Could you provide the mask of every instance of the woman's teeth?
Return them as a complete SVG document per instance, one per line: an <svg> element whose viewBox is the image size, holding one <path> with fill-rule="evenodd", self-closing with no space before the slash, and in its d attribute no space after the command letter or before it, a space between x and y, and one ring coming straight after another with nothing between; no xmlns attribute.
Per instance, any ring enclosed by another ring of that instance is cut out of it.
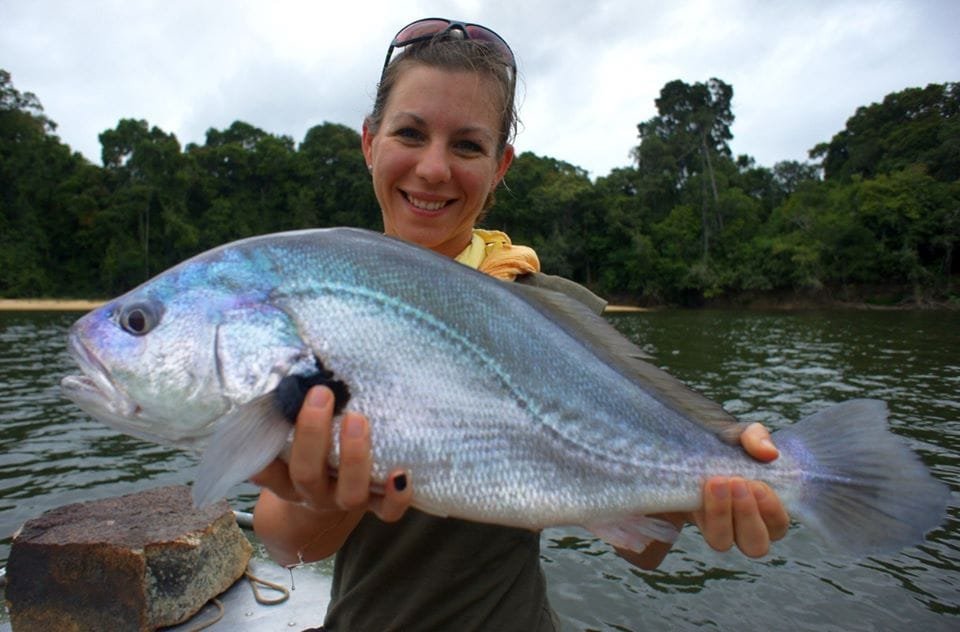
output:
<svg viewBox="0 0 960 632"><path fill-rule="evenodd" d="M440 201L432 202L418 199L408 194L407 199L412 205L420 209L430 211L436 211L446 206L447 202L445 201Z"/></svg>

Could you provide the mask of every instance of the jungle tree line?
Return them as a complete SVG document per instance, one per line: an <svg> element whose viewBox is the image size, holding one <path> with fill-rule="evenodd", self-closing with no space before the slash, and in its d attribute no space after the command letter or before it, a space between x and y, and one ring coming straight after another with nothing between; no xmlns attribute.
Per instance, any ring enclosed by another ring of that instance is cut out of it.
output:
<svg viewBox="0 0 960 632"><path fill-rule="evenodd" d="M960 270L955 253L960 241L960 83L934 84L890 94L881 102L859 108L839 133L810 150L811 162L783 161L768 169L730 151L733 88L717 78L701 83L669 82L656 101L658 115L639 124L633 163L592 181L581 167L528 152L518 155L485 225L506 230L514 240L537 248L545 270L583 282L602 294L652 302L696 303L710 297L776 290L811 290L870 284L904 284L919 296L951 296L950 276ZM176 137L142 120L125 119L100 135L102 166L94 165L60 141L37 96L16 90L8 72L0 70L0 297L106 297L120 293L188 256L225 242L250 235L298 228L346 225L380 229L380 217L354 129L328 122L310 129L299 144L239 120L225 130L209 129L204 143L181 146Z"/></svg>

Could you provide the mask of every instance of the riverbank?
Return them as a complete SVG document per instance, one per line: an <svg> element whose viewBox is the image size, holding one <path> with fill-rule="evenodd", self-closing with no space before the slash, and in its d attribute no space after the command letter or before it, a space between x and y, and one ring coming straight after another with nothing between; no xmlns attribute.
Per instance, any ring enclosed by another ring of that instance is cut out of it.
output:
<svg viewBox="0 0 960 632"><path fill-rule="evenodd" d="M607 297L618 306L637 304L644 309L677 308L770 311L836 310L960 310L960 295L954 291L922 292L908 285L898 284L878 285L823 287L812 289L790 290L744 291L719 295L706 298L698 294L671 302L659 301L651 297L638 298L625 295Z"/></svg>
<svg viewBox="0 0 960 632"><path fill-rule="evenodd" d="M766 310L782 310L789 311L821 309L900 310L932 309L937 310L960 310L960 300L955 296L946 299L942 297L918 296L905 286L870 287L821 289L816 291L793 291L749 292L706 299L688 305L658 304L632 305L633 300L629 297L613 297L615 304L607 305L605 313L641 313L659 309L680 307L695 308ZM89 311L101 305L106 301L83 299L0 299L0 311Z"/></svg>
<svg viewBox="0 0 960 632"><path fill-rule="evenodd" d="M106 301L74 299L0 299L0 311L89 311L101 305ZM610 313L634 313L650 311L651 308L622 305L608 305L606 311Z"/></svg>
<svg viewBox="0 0 960 632"><path fill-rule="evenodd" d="M82 312L89 311L103 304L104 301L77 299L4 299L0 298L0 311L78 311Z"/></svg>
<svg viewBox="0 0 960 632"><path fill-rule="evenodd" d="M757 292L744 292L709 299L699 306L722 309L776 310L790 311L818 309L891 310L960 310L960 301L957 296L949 293L936 294L919 292L910 286L891 284L885 285L826 287L813 290L788 290Z"/></svg>
<svg viewBox="0 0 960 632"><path fill-rule="evenodd" d="M87 312L101 306L106 301L93 301L78 299L53 299L31 298L0 298L0 312ZM639 312L648 312L653 308L647 307L635 307L631 305L607 305L606 311L613 314L631 314Z"/></svg>

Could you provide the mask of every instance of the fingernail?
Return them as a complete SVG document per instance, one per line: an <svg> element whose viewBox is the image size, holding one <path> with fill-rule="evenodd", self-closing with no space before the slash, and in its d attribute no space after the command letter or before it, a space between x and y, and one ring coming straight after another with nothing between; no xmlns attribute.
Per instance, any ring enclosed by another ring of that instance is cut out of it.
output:
<svg viewBox="0 0 960 632"><path fill-rule="evenodd" d="M400 474L395 476L393 480L393 486L397 492L402 492L406 489L407 485L407 479L405 474Z"/></svg>
<svg viewBox="0 0 960 632"><path fill-rule="evenodd" d="M731 490L734 497L738 499L743 499L749 497L749 491L745 482L741 479L733 479L731 482Z"/></svg>
<svg viewBox="0 0 960 632"><path fill-rule="evenodd" d="M362 419L353 415L346 415L343 421L344 427L343 431L346 438L356 439L362 437L364 433L364 423Z"/></svg>
<svg viewBox="0 0 960 632"><path fill-rule="evenodd" d="M779 451L773 443L771 439L765 438L760 441L761 445L774 451L775 452L779 453Z"/></svg>
<svg viewBox="0 0 960 632"><path fill-rule="evenodd" d="M716 500L723 501L727 499L729 490L728 485L728 481L724 481L721 483L716 483L712 485L711 492L713 496Z"/></svg>
<svg viewBox="0 0 960 632"><path fill-rule="evenodd" d="M759 502L765 499L767 496L766 486L762 483L758 483L753 486L753 492L755 499Z"/></svg>
<svg viewBox="0 0 960 632"><path fill-rule="evenodd" d="M306 405L319 408L324 407L327 403L330 397L330 392L327 388L314 387L308 391L306 399Z"/></svg>

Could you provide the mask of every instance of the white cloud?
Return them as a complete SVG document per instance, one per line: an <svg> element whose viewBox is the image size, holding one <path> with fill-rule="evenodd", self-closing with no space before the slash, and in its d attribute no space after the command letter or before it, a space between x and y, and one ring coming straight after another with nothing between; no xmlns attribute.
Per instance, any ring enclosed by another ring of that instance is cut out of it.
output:
<svg viewBox="0 0 960 632"><path fill-rule="evenodd" d="M310 126L328 120L357 128L370 107L375 84L390 37L404 24L421 16L440 15L487 24L506 38L517 53L523 87L519 149L559 158L601 175L628 163L628 152L636 143L636 124L655 115L654 100L665 83L676 78L691 82L717 77L734 86L734 152L750 154L767 167L782 159L804 159L808 149L839 131L855 109L909 86L957 80L959 2L836 2L689 1L672 3L608 0L585 5L536 2L336 3L303 0L226 2L172 0L168 2L0 0L0 66L11 72L18 90L36 92L64 142L99 162L98 134L124 118L142 118L187 142L203 142L206 128L224 128L237 119L299 141Z"/></svg>

